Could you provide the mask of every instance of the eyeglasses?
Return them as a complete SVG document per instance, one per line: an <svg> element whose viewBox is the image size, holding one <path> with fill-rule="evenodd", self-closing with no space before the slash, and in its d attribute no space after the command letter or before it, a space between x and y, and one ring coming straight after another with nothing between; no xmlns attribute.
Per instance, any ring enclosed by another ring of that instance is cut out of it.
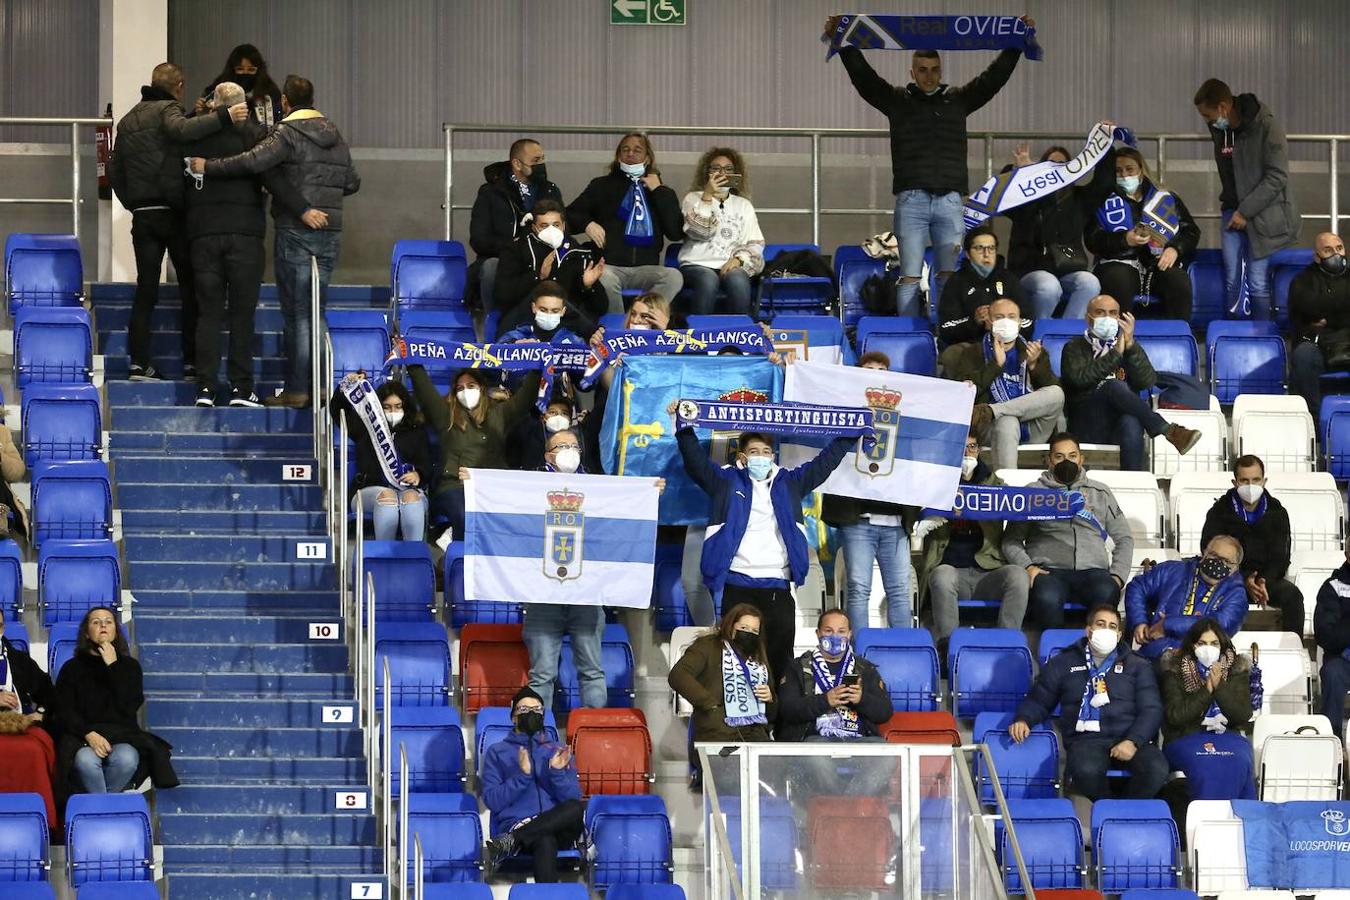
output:
<svg viewBox="0 0 1350 900"><path fill-rule="evenodd" d="M516 715L527 713L543 713L543 706L535 706L531 705L522 707L518 706L515 711Z"/></svg>
<svg viewBox="0 0 1350 900"><path fill-rule="evenodd" d="M707 170L709 174L736 174L736 168L733 166L709 166Z"/></svg>
<svg viewBox="0 0 1350 900"><path fill-rule="evenodd" d="M975 253L995 253L997 250L997 245L991 244L983 244L979 245L971 245L968 252Z"/></svg>
<svg viewBox="0 0 1350 900"><path fill-rule="evenodd" d="M556 453L565 450L573 450L579 452L580 448L579 445L568 443L566 444L559 444L552 447L550 452Z"/></svg>

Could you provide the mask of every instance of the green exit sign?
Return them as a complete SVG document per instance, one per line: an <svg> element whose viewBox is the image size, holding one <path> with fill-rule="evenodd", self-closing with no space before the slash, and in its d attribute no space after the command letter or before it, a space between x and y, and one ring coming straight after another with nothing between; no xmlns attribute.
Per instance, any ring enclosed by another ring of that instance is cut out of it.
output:
<svg viewBox="0 0 1350 900"><path fill-rule="evenodd" d="M611 0L610 25L684 25L686 21L686 12L687 0Z"/></svg>

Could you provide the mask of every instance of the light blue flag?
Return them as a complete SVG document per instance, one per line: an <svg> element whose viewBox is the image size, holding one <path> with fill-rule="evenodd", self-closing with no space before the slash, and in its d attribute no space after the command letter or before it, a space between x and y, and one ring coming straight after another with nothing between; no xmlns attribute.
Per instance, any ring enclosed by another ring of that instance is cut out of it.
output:
<svg viewBox="0 0 1350 900"><path fill-rule="evenodd" d="M660 525L706 524L709 515L707 494L687 477L674 438L674 420L667 407L677 399L739 400L775 402L782 398L783 370L760 356L717 356L653 355L626 357L622 366L616 367L600 438L604 470L612 474L665 477L667 485L660 499ZM726 463L738 432L698 430L701 441L711 446L715 464Z"/></svg>
<svg viewBox="0 0 1350 900"><path fill-rule="evenodd" d="M654 567L658 489L654 479L554 473L472 469L465 483L465 591L467 600L644 608L650 606Z"/></svg>

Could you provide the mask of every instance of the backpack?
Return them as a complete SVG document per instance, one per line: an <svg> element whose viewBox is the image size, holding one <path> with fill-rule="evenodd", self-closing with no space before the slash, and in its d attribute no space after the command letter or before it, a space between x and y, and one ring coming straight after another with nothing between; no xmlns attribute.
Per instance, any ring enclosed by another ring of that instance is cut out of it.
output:
<svg viewBox="0 0 1350 900"><path fill-rule="evenodd" d="M893 316L897 315L897 299L896 294L900 277L900 271L897 267L893 269L887 269L883 274L868 276L859 288L859 299L868 315Z"/></svg>

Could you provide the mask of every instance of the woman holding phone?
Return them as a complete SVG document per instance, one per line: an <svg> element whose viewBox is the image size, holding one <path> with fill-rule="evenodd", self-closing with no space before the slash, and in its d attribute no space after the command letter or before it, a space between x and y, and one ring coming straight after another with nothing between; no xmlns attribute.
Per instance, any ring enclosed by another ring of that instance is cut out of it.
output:
<svg viewBox="0 0 1350 900"><path fill-rule="evenodd" d="M691 295L686 314L726 313L731 314L752 314L752 280L764 267L764 240L749 193L748 177L744 161L739 152L731 148L713 147L706 151L697 164L692 186L681 202L685 237L679 256L680 269ZM725 298L721 306L717 304L719 289Z"/></svg>

